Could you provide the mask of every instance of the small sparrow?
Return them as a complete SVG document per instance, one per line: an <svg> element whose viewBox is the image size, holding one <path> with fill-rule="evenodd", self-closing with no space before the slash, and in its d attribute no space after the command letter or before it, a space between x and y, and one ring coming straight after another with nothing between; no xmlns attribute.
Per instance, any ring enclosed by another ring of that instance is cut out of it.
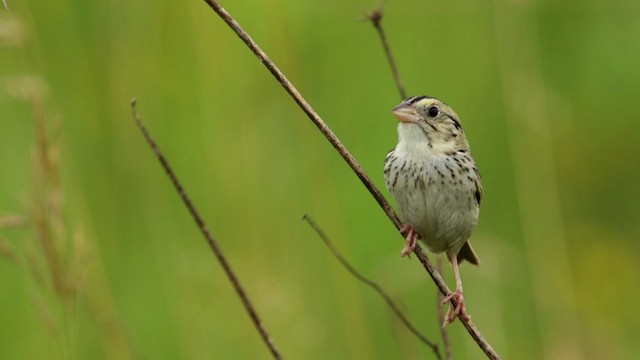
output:
<svg viewBox="0 0 640 360"><path fill-rule="evenodd" d="M406 244L401 252L401 256L408 256L414 249L419 238L432 253L445 253L454 270L457 289L443 300L443 304L453 299L458 303L455 309L449 308L443 326L454 321L456 317L469 318L464 302L462 283L458 266L464 259L477 266L479 260L467 240L478 222L480 204L483 193L481 179L459 119L455 112L443 102L435 98L426 96L414 96L406 99L391 111L399 121L398 128L399 140L397 146L386 156L384 168L385 185L395 200L404 224L401 231L406 238Z"/></svg>

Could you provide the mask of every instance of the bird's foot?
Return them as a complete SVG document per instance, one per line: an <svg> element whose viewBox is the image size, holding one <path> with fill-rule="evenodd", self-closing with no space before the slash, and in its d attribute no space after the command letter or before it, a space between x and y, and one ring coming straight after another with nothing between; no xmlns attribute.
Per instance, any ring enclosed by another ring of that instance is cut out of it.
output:
<svg viewBox="0 0 640 360"><path fill-rule="evenodd" d="M400 230L401 234L405 237L406 242L404 247L401 252L401 256L405 256L410 257L410 255L414 250L417 244L419 238L419 234L417 232L412 226L408 224L404 224Z"/></svg>
<svg viewBox="0 0 640 360"><path fill-rule="evenodd" d="M444 322L442 325L443 327L452 322L459 317L462 319L467 320L471 319L466 309L463 294L461 290L457 290L451 293L443 299L442 304L443 305L452 300L456 302L456 307L450 306L444 318Z"/></svg>

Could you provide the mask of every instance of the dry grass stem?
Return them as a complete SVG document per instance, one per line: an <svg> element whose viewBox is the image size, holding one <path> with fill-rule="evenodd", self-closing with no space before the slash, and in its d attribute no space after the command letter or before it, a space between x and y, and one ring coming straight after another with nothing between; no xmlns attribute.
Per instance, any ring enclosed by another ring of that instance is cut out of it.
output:
<svg viewBox="0 0 640 360"><path fill-rule="evenodd" d="M412 333L422 342L430 348L438 359L442 359L439 349L437 344L428 339L412 324L382 287L373 281L364 276L351 265L338 250L331 240L317 223L312 219L310 215L307 214L302 217L315 231L332 253L345 269L357 279L372 288L384 299L387 304L408 330Z"/></svg>
<svg viewBox="0 0 640 360"><path fill-rule="evenodd" d="M378 203L398 230L403 226L392 208L355 159L329 127L321 118L282 72L259 46L228 12L220 6L216 0L204 0L247 46L290 95L299 106L349 165ZM500 357L471 320L459 319L477 344L490 359L499 359ZM427 272L441 292L446 296L451 293L445 282L419 246L413 251ZM452 299L451 303L454 308L458 304Z"/></svg>
<svg viewBox="0 0 640 360"><path fill-rule="evenodd" d="M169 163L144 125L137 113L136 102L134 98L131 102L131 108L133 117L137 125L154 153L161 164L166 174L170 179L172 183L199 229L203 235L231 283L244 306L247 312L266 345L275 359L281 359L282 357L274 342L269 334L264 327L261 320L243 288L238 278L235 274L217 242L211 234L203 219L193 204Z"/></svg>
<svg viewBox="0 0 640 360"><path fill-rule="evenodd" d="M444 298L442 294L438 291L436 298L437 304L437 310L438 328L439 328L445 351L445 360L452 360L452 350L446 326L440 325L445 323L445 317L444 308L442 302ZM437 260L437 269L441 274L443 270L443 258L441 255Z"/></svg>
<svg viewBox="0 0 640 360"><path fill-rule="evenodd" d="M396 86L401 97L401 99L407 98L407 94L399 73L399 71L392 52L388 43L384 29L382 25L382 20L384 13L382 5L380 7L367 15L367 17L372 23L378 34L391 70Z"/></svg>
<svg viewBox="0 0 640 360"><path fill-rule="evenodd" d="M389 45L382 25L382 21L384 13L384 4L377 9L369 14L367 18L371 21L379 35L382 45L399 93L402 99L408 98L407 95L394 59L395 59ZM442 302L444 298L441 292L438 291L436 296L437 300L437 306L438 326L443 342L445 350L445 356L447 360L450 360L452 356L452 351L449 339L447 327L439 325L444 323L444 315ZM440 256L437 261L438 271L442 275L442 259Z"/></svg>

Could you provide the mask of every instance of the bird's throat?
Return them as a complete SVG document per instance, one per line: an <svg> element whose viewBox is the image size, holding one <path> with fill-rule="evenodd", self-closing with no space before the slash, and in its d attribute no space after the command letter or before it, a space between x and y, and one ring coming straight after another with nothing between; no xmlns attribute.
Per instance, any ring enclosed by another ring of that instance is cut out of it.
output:
<svg viewBox="0 0 640 360"><path fill-rule="evenodd" d="M427 132L419 125L415 123L407 123L403 122L398 124L399 147L405 147L407 151L413 150L419 148L427 147L431 147L431 138Z"/></svg>

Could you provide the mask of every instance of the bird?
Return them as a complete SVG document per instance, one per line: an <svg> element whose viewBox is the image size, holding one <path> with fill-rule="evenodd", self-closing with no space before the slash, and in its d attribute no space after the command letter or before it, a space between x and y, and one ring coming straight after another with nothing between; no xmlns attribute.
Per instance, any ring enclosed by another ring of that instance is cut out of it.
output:
<svg viewBox="0 0 640 360"><path fill-rule="evenodd" d="M477 224L483 193L482 181L459 118L452 108L437 98L426 96L414 96L405 99L391 111L397 119L398 145L387 154L384 165L384 178L387 189L395 200L403 225L400 230L406 241L400 255L407 256L416 248L419 239L433 254L444 254L453 267L457 289L444 298L442 305L454 299L457 307L448 309L443 326L454 321L458 317L469 319L464 300L459 264L465 260L478 266L479 260L468 240Z"/></svg>

